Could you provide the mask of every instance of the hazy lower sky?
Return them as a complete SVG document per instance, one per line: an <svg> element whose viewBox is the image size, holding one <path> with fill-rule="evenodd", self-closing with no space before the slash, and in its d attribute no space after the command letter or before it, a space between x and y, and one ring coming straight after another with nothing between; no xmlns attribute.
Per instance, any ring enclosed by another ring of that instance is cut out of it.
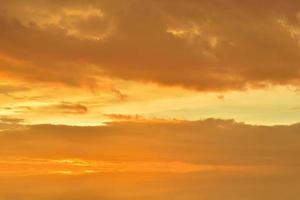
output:
<svg viewBox="0 0 300 200"><path fill-rule="evenodd" d="M299 168L300 134L300 1L294 0L261 1L257 0L23 0L0 0L0 200L99 200L172 200L253 200L281 199L292 200L300 198L300 173Z"/></svg>

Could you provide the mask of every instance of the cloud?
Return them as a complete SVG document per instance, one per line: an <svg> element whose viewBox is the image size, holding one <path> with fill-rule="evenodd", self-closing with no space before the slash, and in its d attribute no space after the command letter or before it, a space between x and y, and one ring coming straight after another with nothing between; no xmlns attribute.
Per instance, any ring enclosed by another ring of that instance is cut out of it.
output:
<svg viewBox="0 0 300 200"><path fill-rule="evenodd" d="M53 106L57 109L62 111L63 113L68 114L84 114L88 113L88 108L85 106L79 103L75 103L75 104L67 102L63 102L60 104L55 106Z"/></svg>
<svg viewBox="0 0 300 200"><path fill-rule="evenodd" d="M133 115L115 114L104 114L104 116L111 120L119 122L123 121L128 122L145 122L168 123L179 123L183 121L184 120L171 119L167 119L152 117L145 117L141 115Z"/></svg>
<svg viewBox="0 0 300 200"><path fill-rule="evenodd" d="M98 160L89 160L67 159L62 160L44 159L11 158L9 159L2 159L0 162L0 176L10 176L8 177L18 176L53 175L51 174L76 175L95 174L108 173L170 173L177 174L200 173L211 173L213 172L218 173L227 172L235 174L248 174L259 173L263 175L268 175L282 172L282 169L272 166L252 165L224 165L202 164L197 164L182 162L142 162L138 161L124 162L117 162Z"/></svg>
<svg viewBox="0 0 300 200"><path fill-rule="evenodd" d="M81 103L75 102L70 102L62 101L64 102L52 103L54 104L51 103L39 106L33 107L14 107L13 109L18 112L21 113L40 114L46 114L45 116L53 115L58 116L60 115L58 114L67 115L81 115L88 114L89 112L89 110L87 106Z"/></svg>
<svg viewBox="0 0 300 200"><path fill-rule="evenodd" d="M28 87L22 86L11 85L5 84L0 84L0 94L10 95L12 93L21 92L28 91L29 89Z"/></svg>
<svg viewBox="0 0 300 200"><path fill-rule="evenodd" d="M237 165L270 165L290 167L292 169L299 164L298 154L300 150L297 144L299 137L298 133L300 128L299 124L288 126L254 126L228 121L210 119L203 121L195 121L167 122L161 123L156 121L120 122L111 123L106 126L96 127L81 127L42 125L29 126L24 130L3 131L0 136L1 156L62 159L69 158L116 161L158 161L169 162L176 161L192 163L208 164Z"/></svg>
<svg viewBox="0 0 300 200"><path fill-rule="evenodd" d="M138 115L131 115L115 114L105 114L106 117L112 120L121 121L137 121L144 120L146 119L142 116Z"/></svg>
<svg viewBox="0 0 300 200"><path fill-rule="evenodd" d="M81 200L86 199L167 199L171 197L175 199L199 199L216 200L229 195L230 199L237 200L247 196L252 199L291 199L298 194L299 182L299 137L300 125L282 126L253 126L235 122L231 120L223 120L210 119L203 121L183 121L179 123L162 123L150 121L128 122L115 122L99 127L80 127L45 125L28 126L27 129L5 131L0 133L0 167L6 174L0 174L0 183L3 187L0 191L0 198L27 199L60 199L64 198Z"/></svg>
<svg viewBox="0 0 300 200"><path fill-rule="evenodd" d="M299 85L299 13L300 3L295 0L266 2L262 3L258 0L234 1L215 0L187 1L178 0L174 1L165 0L161 1L131 1L125 4L119 1L104 1L91 1L87 4L83 1L70 2L44 1L37 3L33 1L22 2L18 1L2 1L2 13L0 21L1 27L0 36L1 68L0 73L9 76L35 81L57 82L72 85L95 84L95 77L102 76L116 77L124 79L153 82L165 85L178 85L203 91L212 90L237 90L252 87L264 87L268 85Z"/></svg>
<svg viewBox="0 0 300 200"><path fill-rule="evenodd" d="M20 124L18 123L23 122L23 119L12 118L3 116L0 118L1 123L16 124Z"/></svg>
<svg viewBox="0 0 300 200"><path fill-rule="evenodd" d="M0 134L2 131L15 130L19 130L21 128L25 128L22 126L22 122L24 122L24 119L14 118L6 116L0 116Z"/></svg>

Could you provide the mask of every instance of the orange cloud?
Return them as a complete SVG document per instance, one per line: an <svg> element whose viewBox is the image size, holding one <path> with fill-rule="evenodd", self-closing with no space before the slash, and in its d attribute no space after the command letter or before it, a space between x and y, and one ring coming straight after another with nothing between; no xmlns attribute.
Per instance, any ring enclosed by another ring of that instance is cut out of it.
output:
<svg viewBox="0 0 300 200"><path fill-rule="evenodd" d="M27 126L26 129L20 130L2 131L0 135L1 156L62 159L71 158L76 158L86 160L129 161L161 161L166 162L175 161L205 164L220 164L229 165L234 164L249 165L280 165L293 167L298 164L297 153L299 149L295 142L298 140L299 125L283 126L257 126L247 125L230 121L215 120L211 119L204 121L194 121L196 122L183 121L175 123L171 122L162 123L154 121L124 122L116 122L100 127L78 127L46 125Z"/></svg>
<svg viewBox="0 0 300 200"><path fill-rule="evenodd" d="M190 199L207 197L208 200L215 200L225 195L232 194L233 199L240 199L246 195L252 198L259 199L262 195L277 200L290 196L291 192L297 194L298 190L299 176L299 124L288 126L254 126L228 121L210 119L205 121L173 123L141 122L116 122L100 127L79 127L44 125L34 126L28 126L27 129L4 131L0 133L0 198L12 197L17 200L42 199L59 199L63 198L83 200L87 199L132 199L137 196L144 200L148 195L155 199L163 200L172 197L176 197ZM280 193L279 197L273 193Z"/></svg>
<svg viewBox="0 0 300 200"><path fill-rule="evenodd" d="M141 162L137 161L133 162L118 162L95 160L89 160L67 159L62 160L40 159L16 158L11 159L4 159L0 160L0 177L4 176L8 177L21 176L46 175L53 174L82 175L87 174L114 173L171 173L180 174L212 172L217 172L222 173L227 172L241 174L251 174L255 173L264 174L274 174L282 172L282 168L274 166L250 165L225 165L203 164L198 164L179 162Z"/></svg>
<svg viewBox="0 0 300 200"><path fill-rule="evenodd" d="M12 130L14 130L19 129L24 127L21 125L24 120L23 119L7 117L8 116L0 116L0 134L3 131Z"/></svg>
<svg viewBox="0 0 300 200"><path fill-rule="evenodd" d="M0 20L1 28L0 34L1 52L14 60L27 61L27 65L16 64L12 61L9 66L0 63L2 74L38 81L45 81L65 83L71 85L88 84L95 84L95 77L103 75L125 79L154 82L166 85L179 85L200 90L230 90L243 89L249 87L264 87L268 85L299 85L299 22L299 2L291 0L285 1L276 1L262 3L258 0L236 1L227 2L222 0L206 1L165 1L132 1L127 4L116 1L92 1L87 5L83 1L62 3L50 1L39 2L29 1L25 4L17 1L2 1L2 7L3 13Z"/></svg>

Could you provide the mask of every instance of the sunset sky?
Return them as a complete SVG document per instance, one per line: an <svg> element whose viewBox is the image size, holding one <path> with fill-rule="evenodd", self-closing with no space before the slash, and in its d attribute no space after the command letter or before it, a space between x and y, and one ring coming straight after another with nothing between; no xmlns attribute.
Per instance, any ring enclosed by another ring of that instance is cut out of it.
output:
<svg viewBox="0 0 300 200"><path fill-rule="evenodd" d="M0 200L159 200L253 200L292 200L300 198L300 74L300 0L292 0L109 0L0 0Z"/></svg>

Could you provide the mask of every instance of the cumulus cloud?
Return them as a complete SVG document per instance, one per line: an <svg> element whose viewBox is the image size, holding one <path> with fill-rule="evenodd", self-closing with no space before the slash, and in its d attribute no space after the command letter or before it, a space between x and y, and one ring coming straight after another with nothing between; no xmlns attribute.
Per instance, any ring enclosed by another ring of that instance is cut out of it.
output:
<svg viewBox="0 0 300 200"><path fill-rule="evenodd" d="M78 1L74 2L42 1L38 3L31 1L25 3L18 1L1 1L2 7L0 39L2 60L0 73L16 77L39 81L61 82L73 85L91 83L95 76L103 75L141 81L148 81L166 85L179 85L200 90L220 90L243 89L249 87L262 87L268 85L299 85L299 13L300 5L298 1L291 0L285 1L278 0L262 3L258 0L236 1L213 0L189 1L178 0L174 1L165 0L161 1L131 1L126 3L118 1Z"/></svg>

